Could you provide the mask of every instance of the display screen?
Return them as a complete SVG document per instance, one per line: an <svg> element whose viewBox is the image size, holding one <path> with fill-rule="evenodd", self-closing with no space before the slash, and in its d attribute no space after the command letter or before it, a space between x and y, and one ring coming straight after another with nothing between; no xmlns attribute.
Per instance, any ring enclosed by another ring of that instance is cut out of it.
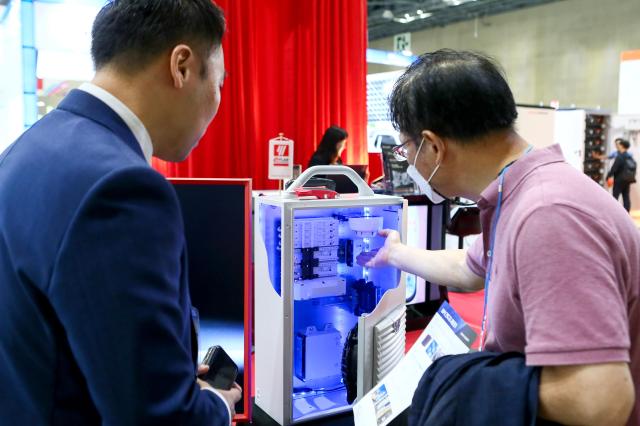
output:
<svg viewBox="0 0 640 426"><path fill-rule="evenodd" d="M406 161L400 161L396 159L393 153L393 149L397 146L390 144L381 144L384 172L385 189L386 193L403 195L416 193L416 188L414 182L407 173L407 169L410 164Z"/></svg>
<svg viewBox="0 0 640 426"><path fill-rule="evenodd" d="M413 247L425 250L427 249L428 205L409 205L407 211L407 245ZM426 296L425 297L426 289L425 280L417 275L406 273L406 304L413 304L425 302Z"/></svg>
<svg viewBox="0 0 640 426"><path fill-rule="evenodd" d="M246 201L250 191L246 181L219 183L186 183L178 181L173 182L182 208L187 249L189 285L192 305L199 310L200 322L198 341L198 361L202 361L209 347L219 345L226 351L238 367L237 382L248 392L244 379L245 371L245 280L248 275L249 261L248 238L245 238L247 219L251 212L247 211L250 204ZM239 415L244 412L244 398L236 406L236 411Z"/></svg>

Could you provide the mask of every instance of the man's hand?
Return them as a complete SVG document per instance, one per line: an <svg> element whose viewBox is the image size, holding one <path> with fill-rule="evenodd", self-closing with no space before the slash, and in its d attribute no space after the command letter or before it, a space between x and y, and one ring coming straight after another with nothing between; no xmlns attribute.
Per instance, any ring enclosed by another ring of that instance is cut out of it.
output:
<svg viewBox="0 0 640 426"><path fill-rule="evenodd" d="M242 395L242 389L237 383L233 383L232 388L228 390L216 389L214 390L224 397L230 409L231 413L231 417L235 416L235 404L241 399ZM198 366L198 371L197 373L199 377L204 374L209 370L209 366L203 364ZM205 381L197 378L197 383L199 384L201 389L215 389Z"/></svg>
<svg viewBox="0 0 640 426"><path fill-rule="evenodd" d="M357 256L357 263L362 266L371 267L382 267L391 265L390 257L393 252L402 246L400 235L397 231L393 230L385 229L379 231L378 234L386 238L385 244L382 248L368 252L363 252Z"/></svg>
<svg viewBox="0 0 640 426"><path fill-rule="evenodd" d="M205 364L201 364L198 366L197 375L199 377L205 374L209 371L209 366Z"/></svg>
<svg viewBox="0 0 640 426"><path fill-rule="evenodd" d="M233 383L232 388L228 390L216 389L214 390L217 392L225 399L228 405L231 412L231 417L235 416L235 404L241 399L242 395L242 389L237 383ZM215 389L205 381L197 378L197 382L202 390L207 389Z"/></svg>

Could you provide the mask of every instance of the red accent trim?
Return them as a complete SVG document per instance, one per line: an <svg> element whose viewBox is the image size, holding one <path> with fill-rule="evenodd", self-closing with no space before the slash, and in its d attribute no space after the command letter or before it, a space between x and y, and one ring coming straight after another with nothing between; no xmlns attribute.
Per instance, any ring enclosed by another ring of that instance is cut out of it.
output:
<svg viewBox="0 0 640 426"><path fill-rule="evenodd" d="M337 192L326 188L327 187L316 187L304 188L305 187L295 189L296 196L299 198L306 198L308 197L318 199L333 199L337 198L338 194Z"/></svg>
<svg viewBox="0 0 640 426"><path fill-rule="evenodd" d="M175 185L185 184L208 185L236 185L244 187L244 195L245 219L244 226L245 230L244 241L244 262L245 266L244 275L244 350L244 363L245 367L243 384L244 406L243 405L244 413L235 415L233 420L237 423L251 423L252 415L251 393L252 383L252 374L253 370L252 366L251 347L253 324L252 320L253 304L253 293L251 251L251 211L252 179L240 179L188 178L166 178L169 182Z"/></svg>

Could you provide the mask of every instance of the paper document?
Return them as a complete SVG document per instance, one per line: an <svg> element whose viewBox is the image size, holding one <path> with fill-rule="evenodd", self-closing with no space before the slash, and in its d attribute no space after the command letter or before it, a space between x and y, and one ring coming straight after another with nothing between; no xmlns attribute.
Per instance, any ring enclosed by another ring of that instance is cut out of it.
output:
<svg viewBox="0 0 640 426"><path fill-rule="evenodd" d="M444 355L462 354L470 351L470 347L477 335L462 319L447 302L444 302L416 342L399 363L388 375L360 400L355 403L353 407L355 426L384 426L388 424L403 411L410 406L415 390L426 369L438 358Z"/></svg>

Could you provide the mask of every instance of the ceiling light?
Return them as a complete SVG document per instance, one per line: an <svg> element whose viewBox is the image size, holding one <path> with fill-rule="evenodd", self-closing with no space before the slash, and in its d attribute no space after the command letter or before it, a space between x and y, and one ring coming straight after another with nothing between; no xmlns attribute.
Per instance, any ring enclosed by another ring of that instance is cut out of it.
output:
<svg viewBox="0 0 640 426"><path fill-rule="evenodd" d="M388 9L385 9L382 14L382 18L391 20L392 19L394 18L394 15L392 11Z"/></svg>
<svg viewBox="0 0 640 426"><path fill-rule="evenodd" d="M404 24L409 23L417 19L417 17L410 16L403 18L394 18L393 21Z"/></svg>

